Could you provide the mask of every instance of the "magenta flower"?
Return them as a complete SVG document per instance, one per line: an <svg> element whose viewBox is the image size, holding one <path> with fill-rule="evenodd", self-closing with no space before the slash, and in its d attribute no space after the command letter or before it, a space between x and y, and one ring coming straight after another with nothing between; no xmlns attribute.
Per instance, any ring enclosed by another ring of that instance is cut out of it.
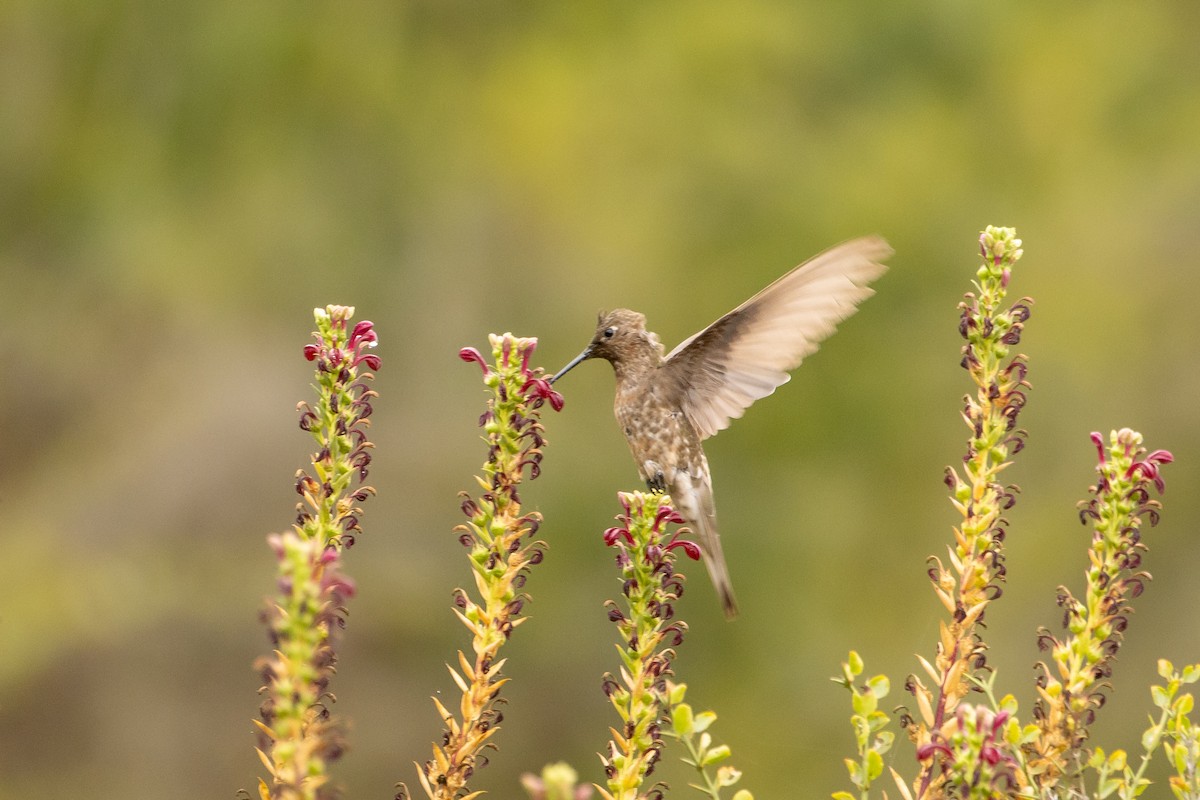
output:
<svg viewBox="0 0 1200 800"><path fill-rule="evenodd" d="M1160 473L1158 466L1174 462L1173 455L1168 451L1160 449L1152 452L1142 460L1133 463L1126 472L1126 477L1133 477L1135 473L1140 473L1144 479L1152 480L1160 494L1165 491L1165 482Z"/></svg>
<svg viewBox="0 0 1200 800"><path fill-rule="evenodd" d="M548 400L555 411L561 411L564 406L564 400L561 394L552 389L548 379L541 377L530 377L522 387L522 393L527 399L531 399L539 405L543 400Z"/></svg>
<svg viewBox="0 0 1200 800"><path fill-rule="evenodd" d="M678 548L683 549L684 553L693 561L699 561L701 558L701 551L699 545L693 541L680 538L677 531L666 546L667 551L673 550Z"/></svg>
<svg viewBox="0 0 1200 800"><path fill-rule="evenodd" d="M604 531L603 539L606 545L610 547L616 545L619 540L624 540L626 544L630 545L634 544L632 536L627 528L621 527L610 527Z"/></svg>
<svg viewBox="0 0 1200 800"><path fill-rule="evenodd" d="M470 347L465 347L460 350L458 355L460 359L466 362L475 362L479 364L485 377L490 373L490 368L483 356L476 348Z"/></svg>

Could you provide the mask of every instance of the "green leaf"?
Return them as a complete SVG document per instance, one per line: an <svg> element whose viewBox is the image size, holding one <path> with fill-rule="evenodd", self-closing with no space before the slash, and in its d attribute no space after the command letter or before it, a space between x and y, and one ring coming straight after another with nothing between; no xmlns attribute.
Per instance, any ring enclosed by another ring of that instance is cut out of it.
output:
<svg viewBox="0 0 1200 800"><path fill-rule="evenodd" d="M1164 687L1155 685L1151 687L1152 698L1155 706L1164 709L1168 708L1171 702L1171 696Z"/></svg>
<svg viewBox="0 0 1200 800"><path fill-rule="evenodd" d="M855 650L850 650L847 664L852 675L856 677L862 673L864 669L864 664L859 654Z"/></svg>
<svg viewBox="0 0 1200 800"><path fill-rule="evenodd" d="M1188 755L1187 748L1182 745L1178 745L1174 748L1173 757L1174 767L1178 775L1183 776L1187 775L1188 759Z"/></svg>
<svg viewBox="0 0 1200 800"><path fill-rule="evenodd" d="M681 703L672 707L672 728L677 735L682 736L688 736L694 731L694 718L691 706L685 703Z"/></svg>
<svg viewBox="0 0 1200 800"><path fill-rule="evenodd" d="M695 715L694 720L693 727L694 733L702 733L716 721L717 715L711 711L705 711Z"/></svg>
<svg viewBox="0 0 1200 800"><path fill-rule="evenodd" d="M870 727L868 721L860 716L856 715L851 718L852 727L854 728L856 741L860 751L865 747L870 735Z"/></svg>
<svg viewBox="0 0 1200 800"><path fill-rule="evenodd" d="M862 768L859 762L853 759L846 758L844 761L848 771L851 783L860 788L864 788L862 785Z"/></svg>
<svg viewBox="0 0 1200 800"><path fill-rule="evenodd" d="M866 757L868 782L873 781L881 775L884 767L884 763L881 755L876 750L869 750Z"/></svg>
<svg viewBox="0 0 1200 800"><path fill-rule="evenodd" d="M852 702L852 707L855 713L865 717L873 712L877 709L877 699L872 693L868 692L861 693L855 692Z"/></svg>
<svg viewBox="0 0 1200 800"><path fill-rule="evenodd" d="M886 675L878 675L868 680L868 688L873 696L877 699L882 699L887 696L890 690L890 682Z"/></svg>
<svg viewBox="0 0 1200 800"><path fill-rule="evenodd" d="M1161 738L1162 730L1160 726L1156 724L1147 729L1142 736L1141 743L1144 750L1148 752L1153 751L1157 746Z"/></svg>
<svg viewBox="0 0 1200 800"><path fill-rule="evenodd" d="M707 751L701 760L701 766L705 767L714 765L730 757L732 752L728 745L720 745Z"/></svg>
<svg viewBox="0 0 1200 800"><path fill-rule="evenodd" d="M833 792L832 796L833 800L857 800L854 796L847 792L843 791Z"/></svg>

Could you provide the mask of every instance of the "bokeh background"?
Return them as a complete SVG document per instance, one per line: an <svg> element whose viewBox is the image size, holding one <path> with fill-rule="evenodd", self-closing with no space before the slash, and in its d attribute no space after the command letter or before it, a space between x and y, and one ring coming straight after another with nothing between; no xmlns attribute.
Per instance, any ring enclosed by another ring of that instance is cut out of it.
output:
<svg viewBox="0 0 1200 800"><path fill-rule="evenodd" d="M469 578L451 527L484 453L475 425L484 398L476 369L454 355L497 331L540 337L539 362L552 371L581 349L601 308L638 307L670 347L817 250L860 234L883 233L898 251L877 295L782 389L709 444L726 546L744 617L726 624L700 568L679 610L692 626L676 666L697 704L719 710L718 729L758 797L821 797L847 785L841 758L852 753L847 697L828 680L852 646L899 687L932 647L940 612L923 572L926 554L943 552L955 516L940 480L964 450L956 304L970 285L982 225L1016 225L1027 250L1012 288L1037 300L1021 349L1032 357L1029 444L1008 476L1025 490L1010 515L1009 586L986 620L1001 685L1031 710L1036 627L1058 625L1055 586L1079 587L1088 535L1075 516L1095 466L1088 432L1130 425L1173 453L1163 524L1148 535L1153 582L1139 604L1096 735L1105 747L1137 747L1157 658L1200 661L1197 431L1200 167L1200 6L1193 2L614 2L72 2L11 0L0 7L0 423L3 429L0 493L6 598L0 618L0 797L231 797L260 773L250 721L258 705L252 660L269 646L255 615L274 584L266 534L289 525L309 441L296 427L295 403L309 397L310 366L301 357L315 305L353 303L381 334L372 500L347 567L358 583L335 687L353 746L335 773L351 798L390 797L441 730L428 697L452 688L443 665L466 640L448 608L452 589ZM601 602L619 589L600 535L637 477L611 415L611 370L595 362L565 380L566 411L549 419L545 472L522 496L543 513L551 554L531 578L531 618L508 647L510 686L499 752L476 780L496 797L518 797L517 774L565 757L593 781L612 716L599 681L617 662ZM890 763L911 773L912 748L901 742ZM682 790L683 772L661 773Z"/></svg>

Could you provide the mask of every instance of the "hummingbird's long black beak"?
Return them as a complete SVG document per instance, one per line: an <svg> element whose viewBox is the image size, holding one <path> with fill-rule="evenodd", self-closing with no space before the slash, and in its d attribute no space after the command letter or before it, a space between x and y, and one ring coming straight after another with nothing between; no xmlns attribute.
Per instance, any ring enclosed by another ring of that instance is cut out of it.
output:
<svg viewBox="0 0 1200 800"><path fill-rule="evenodd" d="M592 348L590 345L581 352L581 353L549 379L551 385L580 363L592 356Z"/></svg>

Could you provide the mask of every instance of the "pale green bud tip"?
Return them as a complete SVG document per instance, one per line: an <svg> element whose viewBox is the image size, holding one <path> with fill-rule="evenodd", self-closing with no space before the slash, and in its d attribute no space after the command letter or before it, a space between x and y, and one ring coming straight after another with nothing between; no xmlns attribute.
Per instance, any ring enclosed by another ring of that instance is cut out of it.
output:
<svg viewBox="0 0 1200 800"><path fill-rule="evenodd" d="M527 772L521 779L522 785L533 800L581 800L592 796L592 787L577 787L578 773L566 762L557 762L545 766L539 777Z"/></svg>
<svg viewBox="0 0 1200 800"><path fill-rule="evenodd" d="M1126 454L1141 446L1143 442L1143 438L1140 433L1129 428L1123 428L1120 430L1111 432L1110 437L1114 444L1114 449L1119 446Z"/></svg>
<svg viewBox="0 0 1200 800"><path fill-rule="evenodd" d="M1018 260L1023 255L1022 241L1016 237L1014 228L989 226L981 233L980 242L981 255L995 266L1006 265L1010 266Z"/></svg>
<svg viewBox="0 0 1200 800"><path fill-rule="evenodd" d="M355 307L331 304L322 309L314 309L314 315L317 320L329 319L336 323L343 323L354 316L355 311Z"/></svg>
<svg viewBox="0 0 1200 800"><path fill-rule="evenodd" d="M578 774L570 765L564 762L557 762L546 766L543 770L542 775L543 779L548 786L563 787L568 787L573 788L578 779Z"/></svg>

